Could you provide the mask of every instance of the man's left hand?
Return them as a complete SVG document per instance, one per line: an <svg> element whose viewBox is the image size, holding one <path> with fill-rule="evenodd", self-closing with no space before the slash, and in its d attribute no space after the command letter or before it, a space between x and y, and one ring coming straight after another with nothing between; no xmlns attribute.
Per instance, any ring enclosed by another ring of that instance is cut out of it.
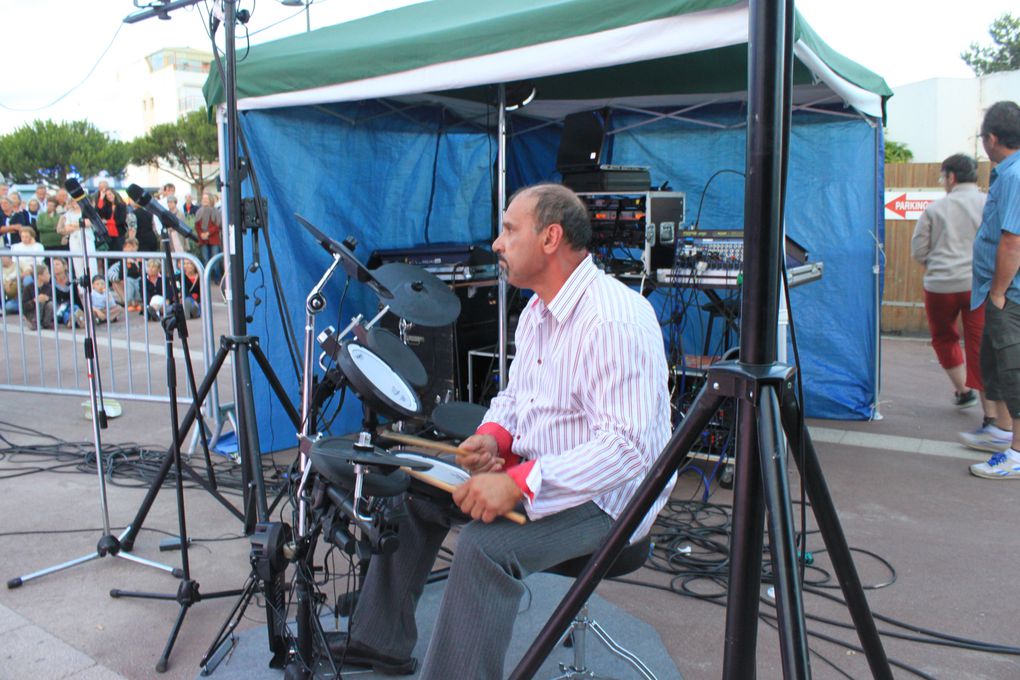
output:
<svg viewBox="0 0 1020 680"><path fill-rule="evenodd" d="M482 473L472 477L454 490L452 496L454 501L465 514L489 524L497 517L512 510L523 497L523 493L510 476L504 473Z"/></svg>
<svg viewBox="0 0 1020 680"><path fill-rule="evenodd" d="M1006 299L1004 294L989 293L989 302L993 305L998 309L1001 310L1004 308Z"/></svg>

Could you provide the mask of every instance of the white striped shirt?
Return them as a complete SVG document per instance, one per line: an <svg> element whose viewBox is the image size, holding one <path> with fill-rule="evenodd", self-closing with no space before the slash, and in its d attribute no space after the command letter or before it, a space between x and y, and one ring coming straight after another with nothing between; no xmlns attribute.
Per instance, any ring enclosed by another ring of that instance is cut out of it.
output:
<svg viewBox="0 0 1020 680"><path fill-rule="evenodd" d="M484 420L500 425L513 436L512 453L536 462L526 480L534 498L528 499L528 516L535 520L591 500L616 520L665 446L671 432L666 360L662 335L653 308L641 295L597 269L589 255L572 273L547 307L536 294L522 313L515 336L516 349L506 388L494 398ZM675 475L631 538L645 536L675 483Z"/></svg>

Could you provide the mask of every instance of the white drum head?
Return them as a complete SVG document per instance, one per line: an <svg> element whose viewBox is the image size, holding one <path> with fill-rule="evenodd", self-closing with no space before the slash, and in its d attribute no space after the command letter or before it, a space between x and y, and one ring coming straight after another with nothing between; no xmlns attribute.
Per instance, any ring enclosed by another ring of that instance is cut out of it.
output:
<svg viewBox="0 0 1020 680"><path fill-rule="evenodd" d="M346 347L349 359L359 373L361 378L369 383L375 395L388 400L407 413L415 414L420 411L420 403L412 387L396 372L377 355L367 348L356 343L348 343Z"/></svg>

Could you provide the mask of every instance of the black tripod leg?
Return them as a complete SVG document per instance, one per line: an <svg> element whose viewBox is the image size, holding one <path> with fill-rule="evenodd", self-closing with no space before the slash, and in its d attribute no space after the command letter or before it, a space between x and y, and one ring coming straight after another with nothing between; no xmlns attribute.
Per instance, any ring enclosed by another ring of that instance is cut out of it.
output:
<svg viewBox="0 0 1020 680"><path fill-rule="evenodd" d="M207 473L207 479L209 486L213 489L217 488L214 469L210 455L209 439L204 420L201 416L201 408L204 398L200 400L195 378L195 374L188 344L186 328L186 322L182 322L180 336L184 350L186 377L192 396L192 406L196 411L196 424L203 450ZM186 436L188 429L182 429L182 437Z"/></svg>
<svg viewBox="0 0 1020 680"><path fill-rule="evenodd" d="M251 345L251 351L267 380L280 401L296 429L300 430L302 425L300 413L294 407L286 391L273 370L272 365L262 351L260 347L257 343L253 342Z"/></svg>
<svg viewBox="0 0 1020 680"><path fill-rule="evenodd" d="M262 472L261 452L255 415L248 343L238 338L234 357L235 365L235 407L242 412L239 418L240 428L238 434L239 451L242 458L242 481L244 488L244 533L249 536L254 530L256 523L268 521L268 505L265 490L265 484Z"/></svg>
<svg viewBox="0 0 1020 680"><path fill-rule="evenodd" d="M280 382L270 362L256 342L251 342L251 350L253 355L274 392L280 401L297 431L302 431L301 416L291 402L286 390ZM281 486L275 498L266 511L271 515L290 490L290 483ZM296 468L292 467L292 473Z"/></svg>
<svg viewBox="0 0 1020 680"><path fill-rule="evenodd" d="M166 478L173 463L173 453L172 448L167 451L159 471L150 486L132 522L121 540L124 550L131 551L136 537L146 519L148 513ZM200 386L194 402L186 413L181 424L182 431L186 431L193 423L197 415L196 404L202 403L210 390L229 352L228 347L222 343L209 370ZM192 478L207 488L220 503L240 519L244 516L225 498L205 484L205 480L189 469Z"/></svg>
<svg viewBox="0 0 1020 680"><path fill-rule="evenodd" d="M723 678L751 678L755 676L756 660L755 653L757 638L764 517L761 470L758 460L758 429L756 408L745 400L737 399L738 435L734 466L733 504L728 588L723 667Z"/></svg>
<svg viewBox="0 0 1020 680"><path fill-rule="evenodd" d="M177 638L190 605L183 603L180 607L178 616L172 629L162 654L156 665L156 671L161 673L166 671L168 664L168 660Z"/></svg>
<svg viewBox="0 0 1020 680"><path fill-rule="evenodd" d="M798 569L794 531L794 520L787 474L785 447L780 419L779 403L774 386L764 386L761 391L758 418L758 441L770 541L770 552L775 583L777 612L784 678L810 679L809 653L800 579Z"/></svg>
<svg viewBox="0 0 1020 680"><path fill-rule="evenodd" d="M525 680L533 677L545 659L559 641L577 613L586 602L659 495L679 468L725 398L716 387L706 383L692 405L685 420L674 433L640 486L614 523L602 546L590 559L510 676L511 680Z"/></svg>
<svg viewBox="0 0 1020 680"><path fill-rule="evenodd" d="M785 432L792 449L824 543L829 553L833 567L874 678L882 680L893 680L892 671L868 603L847 542L812 443L807 431L801 429L802 420L799 406L792 392L788 390L781 404L781 416ZM796 452L803 450L803 462Z"/></svg>

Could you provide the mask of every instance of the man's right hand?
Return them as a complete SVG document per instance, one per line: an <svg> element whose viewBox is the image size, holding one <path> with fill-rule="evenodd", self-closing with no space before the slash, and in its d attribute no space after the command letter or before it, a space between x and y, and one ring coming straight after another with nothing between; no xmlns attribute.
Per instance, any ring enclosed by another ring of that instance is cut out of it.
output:
<svg viewBox="0 0 1020 680"><path fill-rule="evenodd" d="M458 462L464 469L473 474L492 472L500 472L503 468L503 461L499 456L497 443L494 437L490 435L473 435L462 442L458 448L467 453L458 457Z"/></svg>

